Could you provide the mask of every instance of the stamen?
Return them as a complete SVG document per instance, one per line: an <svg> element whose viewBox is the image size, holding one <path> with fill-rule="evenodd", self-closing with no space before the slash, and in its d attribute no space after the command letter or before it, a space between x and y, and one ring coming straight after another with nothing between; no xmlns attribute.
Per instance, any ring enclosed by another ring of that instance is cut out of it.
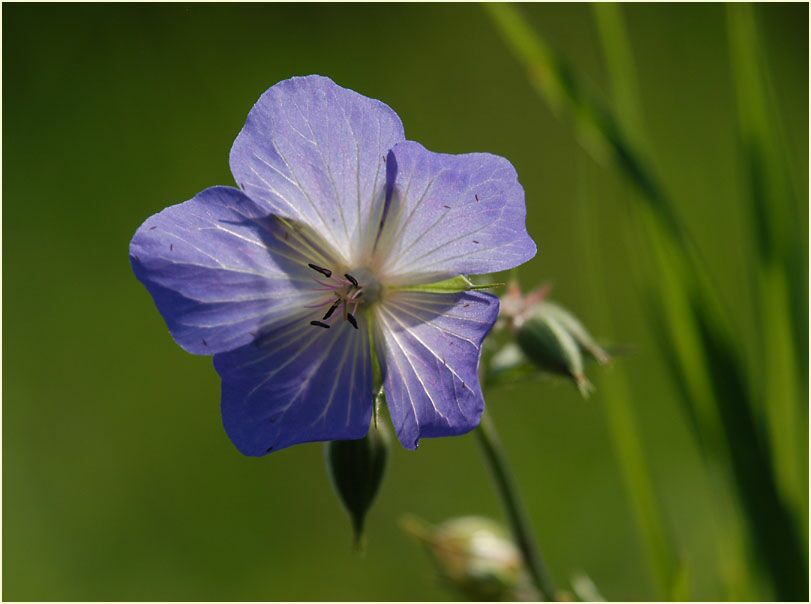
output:
<svg viewBox="0 0 811 604"><path fill-rule="evenodd" d="M339 300L336 300L323 317L323 321L329 319L337 308L341 303L341 299L337 299Z"/></svg>
<svg viewBox="0 0 811 604"><path fill-rule="evenodd" d="M333 298L329 297L328 299L324 300L322 300L313 304L305 305L301 306L304 308L311 308L318 309L322 308L327 304L331 302Z"/></svg>
<svg viewBox="0 0 811 604"><path fill-rule="evenodd" d="M314 270L329 278L332 276L332 271L328 269L318 266L310 262L307 266Z"/></svg>
<svg viewBox="0 0 811 604"><path fill-rule="evenodd" d="M348 273L343 274L344 280L332 275L334 271L309 262L308 267L319 273L320 277L314 277L313 281L320 287L315 287L314 291L330 292L330 297L306 306L304 308L314 308L327 309L321 320L310 320L310 325L327 329L331 327L336 311L340 311L343 319L350 323L354 329L359 330L359 325L356 315L359 307L365 303L369 293L360 284L357 278ZM366 270L362 280L366 281Z"/></svg>
<svg viewBox="0 0 811 604"><path fill-rule="evenodd" d="M313 278L313 281L318 284L322 286L325 290L333 291L337 288L336 287L335 283L329 283L317 278Z"/></svg>

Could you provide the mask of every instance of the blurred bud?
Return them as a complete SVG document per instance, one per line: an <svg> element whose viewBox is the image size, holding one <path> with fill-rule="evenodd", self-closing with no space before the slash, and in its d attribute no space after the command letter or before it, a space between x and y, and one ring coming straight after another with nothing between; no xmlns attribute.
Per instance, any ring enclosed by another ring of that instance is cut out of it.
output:
<svg viewBox="0 0 811 604"><path fill-rule="evenodd" d="M601 364L607 363L610 359L608 354L594 339L577 318L568 311L557 304L550 301L544 301L536 307L536 311L554 318L575 340L581 352Z"/></svg>
<svg viewBox="0 0 811 604"><path fill-rule="evenodd" d="M331 441L326 444L326 459L328 471L333 487L351 519L355 545L359 549L362 544L365 517L377 493L383 478L390 440L388 429L384 421L374 421L365 437L358 440Z"/></svg>
<svg viewBox="0 0 811 604"><path fill-rule="evenodd" d="M515 281L511 281L507 286L507 290L505 294L501 299L500 315L518 324L521 320L529 315L536 304L544 300L548 295L552 288L551 284L542 284L526 294L522 294L519 284Z"/></svg>
<svg viewBox="0 0 811 604"><path fill-rule="evenodd" d="M517 332L516 336L518 345L530 361L540 368L555 374L566 375L572 378L583 396L588 396L593 387L584 375L582 354L574 338L560 323L557 319L542 312L538 312L528 319Z"/></svg>
<svg viewBox="0 0 811 604"><path fill-rule="evenodd" d="M524 296L516 284L512 283L502 301L502 316L515 336L518 347L528 361L540 369L554 374L567 376L573 380L584 397L594 388L584 375L584 358L590 358L602 364L609 362L609 355L594 339L578 319L563 307L546 299L550 288L543 286ZM506 362L516 357L515 350L498 362Z"/></svg>
<svg viewBox="0 0 811 604"><path fill-rule="evenodd" d="M571 579L571 585L575 595L579 601L586 602L602 602L606 601L589 576L582 572L576 572Z"/></svg>
<svg viewBox="0 0 811 604"><path fill-rule="evenodd" d="M419 540L431 554L437 565L441 576L466 599L472 601L536 601L537 596L523 565L521 554L500 525L486 518L476 517L454 518L434 527L414 517L407 517L401 522L405 531Z"/></svg>
<svg viewBox="0 0 811 604"><path fill-rule="evenodd" d="M489 362L488 370L491 374L499 376L503 374L509 375L512 372L517 372L525 368L530 371L534 371L534 367L528 366L527 359L519 346L513 342L508 342L492 356Z"/></svg>

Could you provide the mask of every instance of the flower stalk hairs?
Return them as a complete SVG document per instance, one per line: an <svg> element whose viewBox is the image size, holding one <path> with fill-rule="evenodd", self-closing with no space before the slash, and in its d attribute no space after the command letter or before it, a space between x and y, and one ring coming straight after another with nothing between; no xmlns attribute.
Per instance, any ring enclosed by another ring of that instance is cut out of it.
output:
<svg viewBox="0 0 811 604"><path fill-rule="evenodd" d="M404 448L415 449L421 438L459 435L478 425L484 404L477 374L482 342L498 317L498 297L472 288L460 275L488 273L512 268L533 257L537 248L525 229L524 192L509 161L486 153L456 155L436 154L405 138L400 118L386 105L339 86L323 76L307 76L282 81L265 92L252 109L230 152L230 166L239 188L212 187L147 219L130 242L130 258L135 275L146 286L177 344L192 354L212 355L222 382L221 410L225 431L238 449L246 455L261 456L301 442L361 439L369 429L378 374L395 431Z"/></svg>

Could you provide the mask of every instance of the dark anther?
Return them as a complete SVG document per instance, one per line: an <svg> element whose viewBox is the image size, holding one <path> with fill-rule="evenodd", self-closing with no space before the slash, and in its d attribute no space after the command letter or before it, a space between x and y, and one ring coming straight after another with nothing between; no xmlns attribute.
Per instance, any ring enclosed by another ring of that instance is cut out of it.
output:
<svg viewBox="0 0 811 604"><path fill-rule="evenodd" d="M451 209L451 206L447 205L443 205L443 207L447 209Z"/></svg>
<svg viewBox="0 0 811 604"><path fill-rule="evenodd" d="M479 244L479 241L475 240L473 240L474 245L475 244Z"/></svg>
<svg viewBox="0 0 811 604"><path fill-rule="evenodd" d="M479 200L479 198L477 194L474 195L476 201L478 202Z"/></svg>
<svg viewBox="0 0 811 604"><path fill-rule="evenodd" d="M311 325L321 327L327 329L331 326L321 321L314 320L310 322Z"/></svg>
<svg viewBox="0 0 811 604"><path fill-rule="evenodd" d="M323 320L328 320L340 304L341 300L339 299L331 306L323 317Z"/></svg>
<svg viewBox="0 0 811 604"><path fill-rule="evenodd" d="M356 320L354 316L350 313L347 313L347 319L355 329L358 329L358 325Z"/></svg>
<svg viewBox="0 0 811 604"><path fill-rule="evenodd" d="M359 284L355 278L349 274L344 274L345 278L351 282L353 286L358 287Z"/></svg>
<svg viewBox="0 0 811 604"><path fill-rule="evenodd" d="M329 269L323 268L309 262L308 266L314 270L329 278L330 276L331 278L332 273Z"/></svg>
<svg viewBox="0 0 811 604"><path fill-rule="evenodd" d="M155 226L153 226L149 228L150 231L154 230L158 227Z"/></svg>

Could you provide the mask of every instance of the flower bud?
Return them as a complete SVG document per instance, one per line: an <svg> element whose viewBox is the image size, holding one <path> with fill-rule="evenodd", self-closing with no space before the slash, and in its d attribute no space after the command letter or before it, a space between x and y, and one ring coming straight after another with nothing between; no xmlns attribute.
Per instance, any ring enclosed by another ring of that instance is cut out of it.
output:
<svg viewBox="0 0 811 604"><path fill-rule="evenodd" d="M500 525L486 518L476 517L453 518L435 527L409 516L402 523L405 530L420 541L431 554L443 579L460 593L465 599L473 601L532 601L538 598L527 574L519 551Z"/></svg>
<svg viewBox="0 0 811 604"><path fill-rule="evenodd" d="M582 394L586 397L593 388L584 373L584 359L592 359L602 364L609 362L609 356L575 316L561 306L546 299L550 288L544 285L524 296L516 283L511 283L502 301L502 316L515 336L516 347L509 344L492 358L496 365L491 372L496 376L511 371L514 376L521 365L520 359L524 358L537 368L550 373L569 377L573 380Z"/></svg>
<svg viewBox="0 0 811 604"><path fill-rule="evenodd" d="M571 377L583 396L588 396L593 387L584 374L582 351L577 341L566 325L554 312L550 312L546 303L538 305L532 315L521 325L516 334L516 342L526 357L536 366L551 373Z"/></svg>
<svg viewBox="0 0 811 604"><path fill-rule="evenodd" d="M604 602L605 599L589 576L582 572L577 572L572 576L571 581L572 590L579 601L586 602Z"/></svg>
<svg viewBox="0 0 811 604"><path fill-rule="evenodd" d="M567 331L575 340L582 353L601 364L607 363L610 359L609 355L594 339L578 319L568 311L559 305L550 301L543 301L536 308L536 312L540 312L555 318Z"/></svg>
<svg viewBox="0 0 811 604"><path fill-rule="evenodd" d="M388 429L384 421L374 421L363 439L326 442L326 459L328 472L334 489L351 519L355 546L360 549L362 542L365 517L373 502L383 478L390 440Z"/></svg>

